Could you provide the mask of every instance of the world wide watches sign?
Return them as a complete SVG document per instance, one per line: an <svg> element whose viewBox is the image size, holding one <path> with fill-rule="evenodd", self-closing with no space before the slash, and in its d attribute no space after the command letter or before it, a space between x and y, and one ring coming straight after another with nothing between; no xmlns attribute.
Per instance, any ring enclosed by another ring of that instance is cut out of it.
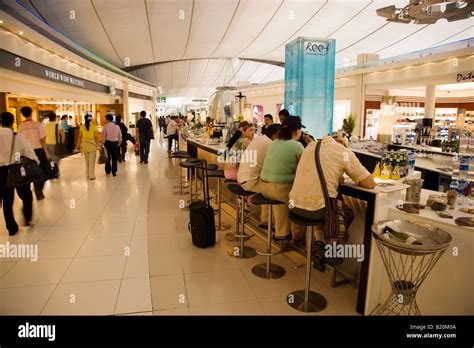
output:
<svg viewBox="0 0 474 348"><path fill-rule="evenodd" d="M323 39L299 37L285 46L285 94L284 103L291 115L301 116L303 123L306 127L308 132L316 138L322 138L323 136L332 134L334 95L335 63L335 40L331 39L327 40Z"/></svg>

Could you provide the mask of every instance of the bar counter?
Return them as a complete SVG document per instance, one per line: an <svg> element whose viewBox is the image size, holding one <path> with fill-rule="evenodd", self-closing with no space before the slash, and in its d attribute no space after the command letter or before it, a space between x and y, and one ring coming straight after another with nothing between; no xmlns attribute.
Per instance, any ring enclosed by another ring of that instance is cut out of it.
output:
<svg viewBox="0 0 474 348"><path fill-rule="evenodd" d="M452 242L446 251L420 288L417 299L422 314L430 315L453 315L474 314L474 280L471 269L474 264L474 228L456 226L453 219L443 219L437 216L435 212L428 208L421 210L419 215L407 213L396 208L397 204L405 199L406 189L387 193L381 192L376 189L365 189L357 186L350 182L346 182L341 187L341 191L348 206L353 210L355 218L350 228L350 237L348 243L364 245L364 259L361 263L355 259L346 259L342 265L338 266L338 271L344 275L353 284L358 287L356 309L358 313L368 315L379 305L383 303L390 292L390 286L388 277L371 231L371 227L374 222L392 219L399 219L432 225L440 228L451 234ZM216 163L223 169L223 163L219 163L217 154L225 149L225 145L209 145L202 141L190 138L186 139L180 136L180 149L186 149L193 157L206 159L210 163ZM235 197L225 189L221 190L223 199L235 207ZM425 203L428 195L440 192L423 189L421 203ZM259 220L259 207L252 207L251 212L254 219ZM452 215L456 217L470 215L456 211ZM210 189L215 188L215 183L210 182Z"/></svg>

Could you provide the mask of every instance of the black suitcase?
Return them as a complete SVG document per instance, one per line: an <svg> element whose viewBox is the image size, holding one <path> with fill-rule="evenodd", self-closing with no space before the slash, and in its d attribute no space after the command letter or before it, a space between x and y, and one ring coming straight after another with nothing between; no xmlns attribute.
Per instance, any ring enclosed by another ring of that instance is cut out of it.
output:
<svg viewBox="0 0 474 348"><path fill-rule="evenodd" d="M201 169L202 177L204 185L204 200L196 201L190 204L189 208L190 212L190 220L187 227L192 235L193 244L201 248L211 247L215 245L216 235L214 215L214 210L210 204L208 188L207 169L206 171L207 164L206 160L202 162L198 169Z"/></svg>

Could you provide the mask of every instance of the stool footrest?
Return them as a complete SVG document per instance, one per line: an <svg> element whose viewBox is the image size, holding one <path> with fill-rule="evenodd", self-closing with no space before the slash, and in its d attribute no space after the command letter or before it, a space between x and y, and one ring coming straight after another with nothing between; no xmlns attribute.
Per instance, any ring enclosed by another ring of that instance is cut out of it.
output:
<svg viewBox="0 0 474 348"><path fill-rule="evenodd" d="M281 254L281 252L277 252L273 253L273 252L268 253L266 252L262 252L258 250L256 250L257 254L261 255L262 256L276 256L280 254Z"/></svg>
<svg viewBox="0 0 474 348"><path fill-rule="evenodd" d="M247 235L235 234L234 236L237 238L250 238L254 236L255 235Z"/></svg>

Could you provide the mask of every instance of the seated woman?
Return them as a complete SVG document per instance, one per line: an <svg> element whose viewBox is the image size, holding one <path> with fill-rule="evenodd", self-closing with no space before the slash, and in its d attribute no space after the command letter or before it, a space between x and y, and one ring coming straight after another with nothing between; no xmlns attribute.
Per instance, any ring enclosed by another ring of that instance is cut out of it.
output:
<svg viewBox="0 0 474 348"><path fill-rule="evenodd" d="M290 225L293 241L302 241L302 235L305 230L303 227L290 223L288 218L289 210L288 206L289 196L295 175L298 162L304 149L302 144L297 141L301 136L303 126L299 117L293 116L289 116L284 120L277 140L273 141L268 150L265 158L259 182L256 191L261 193L264 197L284 202L286 204L277 205L273 206L275 222L275 228L276 232L274 238L278 240L282 240L289 239Z"/></svg>
<svg viewBox="0 0 474 348"><path fill-rule="evenodd" d="M352 151L347 148L347 143L341 139L335 139L329 136L325 136L322 140L319 158L330 197L336 197L339 184L343 182L343 174L345 173L350 176L353 181L360 186L366 188L375 188L375 183L371 175L367 170L360 162ZM299 162L292 188L289 194L290 202L293 207L292 212L303 218L318 220L325 218L325 203L316 166L315 157L316 142L311 142L305 149Z"/></svg>
<svg viewBox="0 0 474 348"><path fill-rule="evenodd" d="M230 140L227 146L226 153L226 158L224 168L224 174L226 179L232 179L236 180L237 178L240 161L240 159L243 153L252 140L255 134L255 129L254 125L247 122L248 121L244 121L239 124L239 129Z"/></svg>

